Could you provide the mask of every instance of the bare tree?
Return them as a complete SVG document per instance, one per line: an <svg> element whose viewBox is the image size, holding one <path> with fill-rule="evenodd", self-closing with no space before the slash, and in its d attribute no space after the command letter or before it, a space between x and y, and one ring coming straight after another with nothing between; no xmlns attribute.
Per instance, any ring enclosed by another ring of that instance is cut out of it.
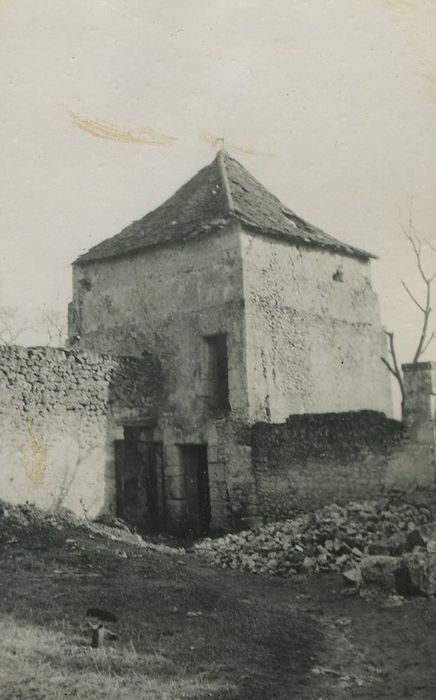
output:
<svg viewBox="0 0 436 700"><path fill-rule="evenodd" d="M403 280L401 283L410 299L423 315L416 347L411 363L417 363L429 347L436 335L436 331L429 329L432 310L432 285L436 278L436 271L430 273L425 270L424 263L424 250L426 246L434 251L436 250L428 241L424 241L416 234L412 219L410 216L408 228L403 227L403 232L411 247L415 258L419 275L424 285L423 300L419 299L417 295L411 291L408 285ZM389 341L389 359L382 357L381 359L389 371L396 379L400 388L402 416L404 417L405 403L405 397L403 377L395 345L394 332L386 331Z"/></svg>
<svg viewBox="0 0 436 700"><path fill-rule="evenodd" d="M64 312L59 309L54 308L52 309L44 309L41 314L41 324L47 336L47 345L63 346L64 340L66 336L66 320Z"/></svg>
<svg viewBox="0 0 436 700"><path fill-rule="evenodd" d="M20 336L28 329L25 321L21 319L18 310L12 307L5 307L0 307L0 345L4 345L9 346L17 343Z"/></svg>
<svg viewBox="0 0 436 700"><path fill-rule="evenodd" d="M23 341L21 339L23 334L34 336L37 342L41 342L47 345L63 346L66 335L66 320L64 312L60 309L56 308L45 309L36 315L36 319L30 324L19 308L8 306L0 306L0 345L11 346Z"/></svg>

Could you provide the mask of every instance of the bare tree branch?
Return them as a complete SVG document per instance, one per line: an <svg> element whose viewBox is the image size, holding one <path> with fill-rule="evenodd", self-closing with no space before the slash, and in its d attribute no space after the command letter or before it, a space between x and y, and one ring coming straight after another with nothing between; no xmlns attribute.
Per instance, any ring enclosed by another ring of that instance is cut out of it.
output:
<svg viewBox="0 0 436 700"><path fill-rule="evenodd" d="M411 215L409 215L409 222L408 229L403 228L403 232L406 238L409 242L415 255L418 270L425 286L425 298L424 302L420 302L410 289L406 283L402 280L402 285L412 301L420 310L423 314L423 319L420 334L414 356L413 363L417 362L428 347L432 339L427 338L429 321L432 311L431 302L432 284L436 277L436 271L430 274L425 271L423 263L423 245L422 241L416 233ZM426 240L426 245L429 245ZM431 245L429 247L433 249Z"/></svg>
<svg viewBox="0 0 436 700"><path fill-rule="evenodd" d="M381 360L385 365L389 371L396 379L397 377L397 375L393 368L385 357L380 357Z"/></svg>
<svg viewBox="0 0 436 700"><path fill-rule="evenodd" d="M422 265L422 242L419 238L414 231L413 224L409 222L409 231L403 227L403 232L405 236L410 243L415 254L418 269L421 275L422 279L426 282L428 282L428 279Z"/></svg>
<svg viewBox="0 0 436 700"><path fill-rule="evenodd" d="M426 279L426 297L423 322L420 336L414 358L413 363L419 362L418 361L423 352L423 349L426 342L429 319L432 311L431 306L431 289L432 279Z"/></svg>
<svg viewBox="0 0 436 700"><path fill-rule="evenodd" d="M62 346L66 335L66 319L62 310L56 308L50 309L46 309L40 313L39 318L32 324L24 317L20 309L8 306L0 307L0 345L10 346L18 343L22 335L27 332L31 331L39 336L46 335L46 344L51 345Z"/></svg>
<svg viewBox="0 0 436 700"><path fill-rule="evenodd" d="M385 332L389 339L389 350L392 361L392 365L386 358L382 357L381 359L389 371L396 379L398 383L401 395L401 400L402 414L404 414L405 400L405 396L403 380L402 373L398 361L395 346L394 337L394 333L386 331Z"/></svg>
<svg viewBox="0 0 436 700"><path fill-rule="evenodd" d="M420 310L424 313L425 313L425 308L419 303L410 290L403 280L401 283L403 287L408 294L411 299Z"/></svg>
<svg viewBox="0 0 436 700"><path fill-rule="evenodd" d="M401 372L397 357L395 346L394 337L394 332L387 332L389 340L389 348L393 363L394 370L396 374L399 378L400 388L403 389L403 385Z"/></svg>
<svg viewBox="0 0 436 700"><path fill-rule="evenodd" d="M56 309L45 309L41 314L41 320L48 338L47 345L53 345L62 346L66 335L66 321L64 313L60 310Z"/></svg>
<svg viewBox="0 0 436 700"><path fill-rule="evenodd" d="M410 244L415 258L418 271L425 288L425 296L422 302L404 281L400 281L410 299L423 315L417 344L412 363L417 363L429 347L436 336L436 331L429 333L429 323L432 312L432 285L436 277L436 270L432 273L426 272L424 265L423 242L416 232L411 214L409 214L409 220L407 228L403 226L402 229L404 235ZM389 353L392 361L382 357L381 360L388 370L396 379L400 389L402 400L402 411L404 416L405 397L402 372L397 357L393 332L386 332L389 339ZM425 245L436 253L436 248L425 239Z"/></svg>
<svg viewBox="0 0 436 700"><path fill-rule="evenodd" d="M18 311L11 307L0 307L0 345L4 345L8 346L16 344L19 338L27 329L25 322L19 318Z"/></svg>
<svg viewBox="0 0 436 700"><path fill-rule="evenodd" d="M436 336L436 331L433 331L432 333L425 344L422 349L422 354L424 354Z"/></svg>

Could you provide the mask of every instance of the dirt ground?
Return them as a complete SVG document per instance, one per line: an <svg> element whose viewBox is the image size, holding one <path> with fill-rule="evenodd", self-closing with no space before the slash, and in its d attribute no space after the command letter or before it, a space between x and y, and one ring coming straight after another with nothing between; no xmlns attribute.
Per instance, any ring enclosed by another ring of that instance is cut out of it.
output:
<svg viewBox="0 0 436 700"><path fill-rule="evenodd" d="M419 597L392 608L386 596L365 599L344 586L339 576L281 579L210 568L192 555L154 551L122 539L118 531L93 532L72 524L11 527L2 522L0 533L0 698L7 700L57 700L61 698L144 700L289 700L409 698L433 700L436 695L436 602ZM104 649L90 649L90 629L85 620L85 609L94 604L116 613L120 621L113 626L120 639Z"/></svg>
<svg viewBox="0 0 436 700"><path fill-rule="evenodd" d="M373 676L372 681L359 687L354 687L348 697L366 700L414 698L412 700L428 700L436 698L436 600L422 597L414 597L397 606L391 604L389 597L383 594L368 595L366 599L353 592L348 593L339 577L330 575L310 579L293 586L293 592L306 612L316 616L341 630L354 653L360 659L362 666L372 668Z"/></svg>

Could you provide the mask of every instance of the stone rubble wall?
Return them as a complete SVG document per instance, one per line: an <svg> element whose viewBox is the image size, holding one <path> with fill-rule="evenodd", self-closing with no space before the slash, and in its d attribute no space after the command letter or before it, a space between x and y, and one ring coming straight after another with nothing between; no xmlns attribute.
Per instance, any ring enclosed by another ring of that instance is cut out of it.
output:
<svg viewBox="0 0 436 700"><path fill-rule="evenodd" d="M159 368L151 358L117 358L95 353L42 347L28 348L15 346L0 348L0 498L13 503L22 503L28 501L47 508L67 507L80 515L92 517L102 511L110 511L114 505L115 471L112 440L123 437L122 423L133 418L154 419L159 395Z"/></svg>
<svg viewBox="0 0 436 700"><path fill-rule="evenodd" d="M330 503L344 504L351 500L364 500L378 497L384 490L384 477L389 458L401 446L404 435L402 424L375 411L360 411L343 413L291 415L284 424L257 423L252 427L252 457L258 497L259 512L269 520L290 517L297 512L314 510Z"/></svg>

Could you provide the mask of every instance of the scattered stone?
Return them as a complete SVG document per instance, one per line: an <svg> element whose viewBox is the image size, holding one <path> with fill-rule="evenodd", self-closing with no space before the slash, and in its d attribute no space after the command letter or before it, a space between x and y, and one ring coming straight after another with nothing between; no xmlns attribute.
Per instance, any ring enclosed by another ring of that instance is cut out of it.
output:
<svg viewBox="0 0 436 700"><path fill-rule="evenodd" d="M428 560L428 555L426 550L418 550L404 554L403 561L409 577L411 594L412 592L428 595L429 593L429 583Z"/></svg>
<svg viewBox="0 0 436 700"><path fill-rule="evenodd" d="M376 501L353 502L343 506L332 504L314 512L280 522L275 522L260 526L252 530L226 535L220 538L208 538L194 545L194 552L212 564L224 568L245 570L255 574L265 574L283 576L292 576L298 574L316 574L328 571L345 573L344 579L356 586L361 585L360 572L356 571L367 556L397 557L419 541L419 535L432 518L428 508L405 503L399 499L385 497Z"/></svg>
<svg viewBox="0 0 436 700"><path fill-rule="evenodd" d="M345 571L341 574L347 583L351 583L358 586L362 583L362 576L360 568L356 568Z"/></svg>
<svg viewBox="0 0 436 700"><path fill-rule="evenodd" d="M400 596L410 596L415 595L420 592L416 587L411 577L409 569L403 557L399 569L397 573L396 588L397 592Z"/></svg>
<svg viewBox="0 0 436 700"><path fill-rule="evenodd" d="M376 585L388 591L396 592L398 574L401 564L401 558L382 555L371 556L371 554L362 561L360 569L363 581Z"/></svg>
<svg viewBox="0 0 436 700"><path fill-rule="evenodd" d="M407 543L409 550L413 550L416 547L426 547L426 542L417 528L408 532L406 536Z"/></svg>
<svg viewBox="0 0 436 700"><path fill-rule="evenodd" d="M335 620L335 624L338 626L342 627L347 626L352 623L352 619L347 617L343 617L345 618L339 618Z"/></svg>
<svg viewBox="0 0 436 700"><path fill-rule="evenodd" d="M388 598L385 603L385 607L389 608L394 607L398 607L402 606L405 602L405 598L402 596L397 594L393 594L388 597Z"/></svg>
<svg viewBox="0 0 436 700"><path fill-rule="evenodd" d="M389 555L394 556L401 556L402 554L410 549L414 549L409 544L408 540L408 536L405 535L404 531L400 531L391 535L387 540L388 551Z"/></svg>
<svg viewBox="0 0 436 700"><path fill-rule="evenodd" d="M436 540L436 522L431 521L424 524L420 526L419 530L425 542L430 542L428 541Z"/></svg>
<svg viewBox="0 0 436 700"><path fill-rule="evenodd" d="M117 549L115 552L116 556L122 559L127 559L128 557L128 556L125 550Z"/></svg>
<svg viewBox="0 0 436 700"><path fill-rule="evenodd" d="M369 543L368 548L368 555L390 555L391 553L388 545L386 541L377 542Z"/></svg>

